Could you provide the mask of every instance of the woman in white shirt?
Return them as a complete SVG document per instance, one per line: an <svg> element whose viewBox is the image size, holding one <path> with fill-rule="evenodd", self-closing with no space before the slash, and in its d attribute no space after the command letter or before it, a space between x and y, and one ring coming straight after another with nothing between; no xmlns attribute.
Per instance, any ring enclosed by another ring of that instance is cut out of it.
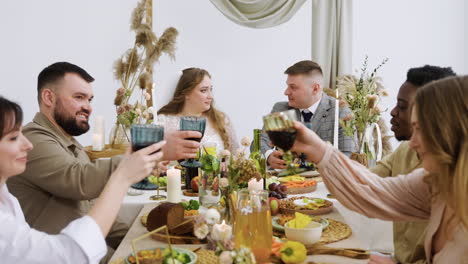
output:
<svg viewBox="0 0 468 264"><path fill-rule="evenodd" d="M93 207L87 215L72 222L57 235L51 235L32 229L26 222L20 206L16 198L9 193L6 184L7 179L24 171L27 159L27 153L33 146L24 136L21 131L22 113L20 106L0 96L0 221L1 225L0 240L0 263L98 263L108 250L104 239L116 217L123 199L130 185L141 180L150 173L162 156L162 151L152 155L166 143L161 142L131 154L128 152L117 168L112 174L107 184Z"/></svg>
<svg viewBox="0 0 468 264"><path fill-rule="evenodd" d="M226 114L218 110L214 106L214 101L212 92L213 88L210 75L206 70L197 68L186 68L183 72L177 84L173 97L170 102L158 110L158 120L165 128L165 134L179 129L181 116L191 116L206 117L207 121L205 132L201 141L202 145L208 142L216 143L218 155L224 148L233 152L239 147L233 126Z"/></svg>

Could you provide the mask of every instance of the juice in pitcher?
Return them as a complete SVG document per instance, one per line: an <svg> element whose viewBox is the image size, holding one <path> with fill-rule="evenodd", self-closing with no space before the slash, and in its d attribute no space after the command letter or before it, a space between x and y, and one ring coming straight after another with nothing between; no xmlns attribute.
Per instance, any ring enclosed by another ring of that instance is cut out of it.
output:
<svg viewBox="0 0 468 264"><path fill-rule="evenodd" d="M272 227L270 211L268 203L268 195L267 191L253 191L242 190L239 195L238 206L234 218L234 235L236 248L240 248L240 246L249 247L254 254L256 259L259 263L268 261L271 252L272 242Z"/></svg>

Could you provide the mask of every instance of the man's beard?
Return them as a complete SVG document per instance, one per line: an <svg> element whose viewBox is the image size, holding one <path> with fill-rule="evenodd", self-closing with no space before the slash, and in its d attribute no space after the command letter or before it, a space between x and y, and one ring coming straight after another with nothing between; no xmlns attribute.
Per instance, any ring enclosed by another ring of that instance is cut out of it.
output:
<svg viewBox="0 0 468 264"><path fill-rule="evenodd" d="M75 117L66 116L64 107L63 106L60 101L58 101L55 108L53 115L54 118L56 122L64 131L70 135L75 136L79 136L85 133L89 130L90 127L88 122L80 122L80 124L79 125L76 119L76 115ZM89 112L87 110L83 110L80 112L86 112L89 116Z"/></svg>

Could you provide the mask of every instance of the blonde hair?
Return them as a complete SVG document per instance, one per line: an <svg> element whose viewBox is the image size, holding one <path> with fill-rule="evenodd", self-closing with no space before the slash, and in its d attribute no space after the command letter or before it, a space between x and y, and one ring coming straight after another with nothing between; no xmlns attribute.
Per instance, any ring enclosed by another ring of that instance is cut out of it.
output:
<svg viewBox="0 0 468 264"><path fill-rule="evenodd" d="M197 68L188 68L183 70L183 73L178 82L173 97L170 102L158 110L158 114L176 115L180 113L183 109L185 103L185 99L186 95L190 94L197 85L201 83L204 77L207 76L211 78L211 76L206 70ZM229 149L232 144L229 139L229 137L226 128L226 121L225 114L214 107L214 99L211 103L210 109L203 113L207 118L213 125L215 130L219 133L224 144L224 149Z"/></svg>
<svg viewBox="0 0 468 264"><path fill-rule="evenodd" d="M431 174L430 180L435 188L435 194L445 201L449 207L453 209L457 219L468 229L468 143L467 139L468 129L468 76L452 77L432 82L417 91L415 102L416 111L422 136L422 140L428 152L430 152L439 163L440 172Z"/></svg>

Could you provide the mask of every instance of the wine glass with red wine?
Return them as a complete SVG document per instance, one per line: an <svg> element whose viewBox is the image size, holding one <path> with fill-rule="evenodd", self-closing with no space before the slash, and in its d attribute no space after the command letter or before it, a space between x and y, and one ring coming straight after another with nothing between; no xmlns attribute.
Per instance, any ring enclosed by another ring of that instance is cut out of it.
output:
<svg viewBox="0 0 468 264"><path fill-rule="evenodd" d="M293 122L298 120L297 115L295 110L292 109L287 111L279 112L272 113L263 117L264 124L264 128L270 139L273 144L277 147L286 152L290 150L294 143L296 136L297 132L295 128Z"/></svg>
<svg viewBox="0 0 468 264"><path fill-rule="evenodd" d="M135 124L137 125L132 125L130 130L131 134L132 151L134 152L151 145L159 142L163 140L164 136L164 127L160 125L150 124ZM156 184L150 183L146 177L141 181L132 185L133 188L143 190L155 190L159 187Z"/></svg>
<svg viewBox="0 0 468 264"><path fill-rule="evenodd" d="M202 117L188 116L184 116L186 117L181 117L180 122L180 130L183 131L197 131L201 133L202 137L201 138L188 138L189 140L193 140L199 142L200 142L202 138L205 131L206 125L206 118ZM192 158L181 162L182 167L200 167L201 163Z"/></svg>

